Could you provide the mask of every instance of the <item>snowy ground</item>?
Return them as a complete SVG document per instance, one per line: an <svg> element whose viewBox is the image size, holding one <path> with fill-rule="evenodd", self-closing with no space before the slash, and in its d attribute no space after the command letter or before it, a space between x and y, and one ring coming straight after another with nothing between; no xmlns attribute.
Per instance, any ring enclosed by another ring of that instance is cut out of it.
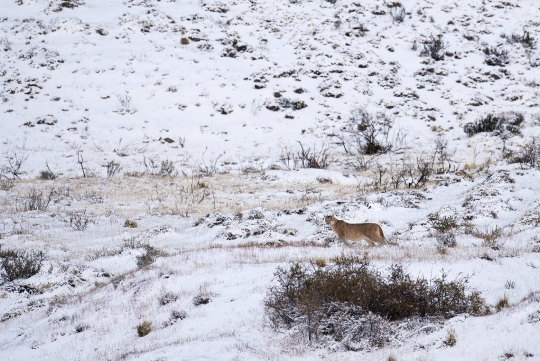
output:
<svg viewBox="0 0 540 361"><path fill-rule="evenodd" d="M0 245L5 249L43 251L46 258L38 275L0 284L0 360L375 360L449 360L540 359L540 191L540 170L509 160L540 134L540 57L537 47L507 40L514 35L540 38L539 4L533 0L463 2L441 1L403 1L404 21L393 21L398 2L299 0L204 1L106 0L6 0L0 12ZM275 331L265 319L263 302L277 266L366 252L381 270L394 263L403 264L412 275L470 275L470 282L493 306L506 295L511 306L486 317L458 316L426 332L414 330L402 341L368 352L331 349L310 343L293 332ZM387 137L392 151L382 155L360 156L351 149L351 110L361 107L373 114L383 112L395 122ZM361 243L347 247L337 240L322 218L328 213L353 222L378 222L393 245L370 248ZM484 133L467 138L462 126L490 113L511 112L525 115L520 134L497 136ZM439 170L418 188L393 187L391 181L403 165L420 160L430 158ZM436 212L457 219L456 247L442 249L427 218ZM305 169L285 156L297 154L301 146L328 153L328 169ZM420 56L424 40L441 35L446 47L440 61ZM152 323L152 333L139 338L135 327L145 320ZM155 262L143 268L137 263L148 250L156 253ZM50 203L38 210L27 210L32 195ZM36 179L47 169L60 176L55 180ZM442 344L450 332L457 338L454 348ZM194 305L198 296L209 299L207 304ZM495 245L484 239L496 231Z"/></svg>

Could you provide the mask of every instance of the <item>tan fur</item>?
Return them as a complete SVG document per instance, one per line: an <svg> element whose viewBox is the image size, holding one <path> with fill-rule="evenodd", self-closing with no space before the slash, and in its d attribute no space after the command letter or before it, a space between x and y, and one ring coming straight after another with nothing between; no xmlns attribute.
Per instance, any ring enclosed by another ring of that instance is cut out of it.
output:
<svg viewBox="0 0 540 361"><path fill-rule="evenodd" d="M386 244L388 243L384 236L382 229L377 223L365 223L353 224L337 219L333 216L325 216L325 222L329 225L340 240L345 241L349 240L354 241L358 241L363 239L369 242L371 246L378 244Z"/></svg>

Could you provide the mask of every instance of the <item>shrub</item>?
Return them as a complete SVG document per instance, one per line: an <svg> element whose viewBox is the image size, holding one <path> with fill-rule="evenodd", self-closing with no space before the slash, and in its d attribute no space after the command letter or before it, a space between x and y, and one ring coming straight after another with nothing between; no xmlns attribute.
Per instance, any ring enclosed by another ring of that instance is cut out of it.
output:
<svg viewBox="0 0 540 361"><path fill-rule="evenodd" d="M197 306L210 303L210 297L206 295L198 295L193 298L193 303L196 307Z"/></svg>
<svg viewBox="0 0 540 361"><path fill-rule="evenodd" d="M444 60L444 51L448 46L442 39L442 35L435 36L431 35L427 40L423 41L422 45L422 49L420 52L420 56L425 57L430 57L436 61Z"/></svg>
<svg viewBox="0 0 540 361"><path fill-rule="evenodd" d="M124 225L124 227L131 228L137 228L138 224L137 222L132 220L126 219Z"/></svg>
<svg viewBox="0 0 540 361"><path fill-rule="evenodd" d="M4 191L8 191L12 189L14 187L15 183L15 181L11 179L6 178L2 178L0 173L0 190Z"/></svg>
<svg viewBox="0 0 540 361"><path fill-rule="evenodd" d="M150 245L144 245L145 250L143 254L139 256L137 256L137 266L142 268L145 267L149 266L151 264L155 261L157 257L161 255L161 252L152 246Z"/></svg>
<svg viewBox="0 0 540 361"><path fill-rule="evenodd" d="M510 35L505 34L501 34L502 38L506 39L509 44L520 43L524 47L528 48L533 49L536 47L536 39L530 35L530 32L523 30L523 34L513 33Z"/></svg>
<svg viewBox="0 0 540 361"><path fill-rule="evenodd" d="M288 147L282 147L280 159L283 164L289 169L296 169L297 167L306 168L325 169L329 166L330 148L323 143L319 150L315 145L313 148L304 146L299 140L298 142L300 148L297 152Z"/></svg>
<svg viewBox="0 0 540 361"><path fill-rule="evenodd" d="M390 10L390 15L392 19L392 22L396 22L400 23L403 22L406 16L406 12L404 7L402 6L397 6L395 7L391 7Z"/></svg>
<svg viewBox="0 0 540 361"><path fill-rule="evenodd" d="M165 160L159 161L151 158L147 158L144 155L143 160L143 164L145 167L147 173L151 175L160 176L173 176L177 174L174 162L169 160Z"/></svg>
<svg viewBox="0 0 540 361"><path fill-rule="evenodd" d="M170 303L174 302L178 299L178 295L172 292L165 292L167 293L163 293L159 298L159 301L160 305L166 305Z"/></svg>
<svg viewBox="0 0 540 361"><path fill-rule="evenodd" d="M366 109L357 107L351 110L349 130L352 143L348 146L355 149L358 154L372 155L385 153L389 151L392 147L388 139L389 133L393 125L393 120L381 113L375 115L368 112ZM350 151L344 141L345 152Z"/></svg>
<svg viewBox="0 0 540 361"><path fill-rule="evenodd" d="M42 180L53 180L57 178L57 175L52 172L53 171L47 170L42 170L40 173L39 179Z"/></svg>
<svg viewBox="0 0 540 361"><path fill-rule="evenodd" d="M513 152L509 154L510 162L515 163L519 163L523 166L524 165L534 168L540 166L540 147L535 136L532 140L523 145L520 146L518 151L516 152L515 157Z"/></svg>
<svg viewBox="0 0 540 361"><path fill-rule="evenodd" d="M441 246L448 247L456 247L457 245L456 238L454 234L455 233L446 233L444 234L440 234L436 236L437 243Z"/></svg>
<svg viewBox="0 0 540 361"><path fill-rule="evenodd" d="M107 176L112 176L116 175L120 173L122 169L122 166L118 163L113 161L109 161L106 165L107 172Z"/></svg>
<svg viewBox="0 0 540 361"><path fill-rule="evenodd" d="M437 212L428 215L428 222L431 224L432 228L441 233L445 233L452 229L458 228L459 226L455 216L442 216ZM455 241L455 236L454 239Z"/></svg>
<svg viewBox="0 0 540 361"><path fill-rule="evenodd" d="M414 279L404 271L401 265L393 265L388 269L388 274L384 274L371 266L366 256L362 258L354 256L341 256L333 259L334 264L319 268L313 264L305 265L294 263L287 269L279 267L275 273L276 284L270 287L265 302L265 309L274 327L285 327L289 328L299 325L305 328L310 339L325 335L340 338L335 332L338 325L329 326L328 321L333 318L339 323L355 317L363 322L367 322L367 318L372 317L376 323L383 319L390 321L396 321L412 317L438 317L449 318L460 313L469 313L475 315L487 314L490 310L478 291L466 292L467 277L448 282L446 274L429 281L422 277ZM345 318L337 319L332 316L337 312Z"/></svg>
<svg viewBox="0 0 540 361"><path fill-rule="evenodd" d="M25 279L37 274L40 270L44 256L42 252L36 252L30 251L26 252L21 250L8 249L6 250L0 250L0 273L3 278L9 281L12 281L16 279Z"/></svg>
<svg viewBox="0 0 540 361"><path fill-rule="evenodd" d="M44 211L47 209L50 202L54 194L54 190L52 189L45 195L43 195L43 192L39 192L34 188L30 190L28 195L22 199L22 207L24 211L32 211L36 210L40 211Z"/></svg>
<svg viewBox="0 0 540 361"><path fill-rule="evenodd" d="M500 136L503 138L507 138L511 136L520 134L520 129L524 121L524 115L519 112L504 112L506 113L493 114L489 114L482 118L477 119L475 122L465 124L463 128L464 132L470 137L479 133L485 132Z"/></svg>
<svg viewBox="0 0 540 361"><path fill-rule="evenodd" d="M494 66L504 66L509 63L509 52L504 49L499 49L496 47L488 47L486 46L483 50L486 57L485 62L487 65Z"/></svg>
<svg viewBox="0 0 540 361"><path fill-rule="evenodd" d="M70 212L69 215L69 224L72 229L78 231L83 231L88 227L89 223L91 223L90 215L86 214L86 210Z"/></svg>
<svg viewBox="0 0 540 361"><path fill-rule="evenodd" d="M139 337L143 337L149 334L152 330L152 323L146 320L145 320L137 326L137 332Z"/></svg>
<svg viewBox="0 0 540 361"><path fill-rule="evenodd" d="M182 320L186 318L187 317L187 313L183 310L177 311L178 310L173 310L171 313L171 318L175 319L179 319Z"/></svg>
<svg viewBox="0 0 540 361"><path fill-rule="evenodd" d="M452 347L456 344L457 341L455 337L454 333L450 332L447 336L445 340L443 340L443 344L447 346Z"/></svg>
<svg viewBox="0 0 540 361"><path fill-rule="evenodd" d="M508 298L506 294L504 294L497 302L495 306L497 312L500 312L503 308L507 308L510 306Z"/></svg>
<svg viewBox="0 0 540 361"><path fill-rule="evenodd" d="M501 229L496 226L493 228L487 228L482 232L477 230L472 234L476 237L482 239L482 246L490 248L494 250L499 250L501 246L498 241L498 239L502 233Z"/></svg>

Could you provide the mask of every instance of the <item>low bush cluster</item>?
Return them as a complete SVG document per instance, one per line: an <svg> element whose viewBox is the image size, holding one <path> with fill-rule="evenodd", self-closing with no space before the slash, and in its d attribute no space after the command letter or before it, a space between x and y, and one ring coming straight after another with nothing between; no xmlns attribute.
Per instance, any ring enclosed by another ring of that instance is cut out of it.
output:
<svg viewBox="0 0 540 361"><path fill-rule="evenodd" d="M40 271L44 256L42 252L25 251L12 249L7 249L5 250L0 250L0 274L4 280L11 281L18 279L26 279L36 274Z"/></svg>
<svg viewBox="0 0 540 361"><path fill-rule="evenodd" d="M519 112L504 112L506 113L493 114L489 114L484 117L477 119L476 121L465 124L464 131L470 138L476 134L485 132L505 138L509 138L510 136L519 134L524 121L524 115Z"/></svg>
<svg viewBox="0 0 540 361"><path fill-rule="evenodd" d="M270 287L265 302L267 315L274 326L289 328L298 327L305 331L310 341L330 338L339 342L344 336L360 338L385 333L382 328L391 326L383 321L394 322L406 319L431 317L450 318L457 314L466 313L474 315L483 315L489 313L489 308L477 290L468 291L467 284L469 278L465 277L450 281L444 272L440 277L429 280L422 277L414 278L407 274L401 265L392 265L387 272L382 272L371 266L367 257L347 256L333 258L331 265L303 264L294 263L287 269L279 267L275 273L276 283ZM372 337L372 343L386 342L379 337ZM355 334L343 335L344 328ZM351 322L356 325L343 328L344 325ZM381 328L374 335L373 327Z"/></svg>

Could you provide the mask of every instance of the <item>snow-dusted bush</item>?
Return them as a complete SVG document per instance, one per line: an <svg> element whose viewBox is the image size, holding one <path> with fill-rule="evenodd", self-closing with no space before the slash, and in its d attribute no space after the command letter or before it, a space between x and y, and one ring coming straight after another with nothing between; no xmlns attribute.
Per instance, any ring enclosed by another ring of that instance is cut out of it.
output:
<svg viewBox="0 0 540 361"><path fill-rule="evenodd" d="M442 40L442 35L436 36L432 35L426 40L422 42L422 48L420 52L420 56L425 57L429 57L436 61L444 60L444 52L448 45L447 43Z"/></svg>
<svg viewBox="0 0 540 361"><path fill-rule="evenodd" d="M457 220L455 216L442 216L437 212L428 215L428 221L432 227L432 228L441 233L445 233L451 230L459 227Z"/></svg>
<svg viewBox="0 0 540 361"><path fill-rule="evenodd" d="M177 301L178 297L179 296L175 293L171 292L166 292L162 294L161 294L159 298L159 301L160 305L166 305L173 302Z"/></svg>
<svg viewBox="0 0 540 361"><path fill-rule="evenodd" d="M357 107L352 109L349 126L347 139L343 139L346 152L354 152L358 154L372 155L377 154L381 154L389 151L392 147L391 143L388 138L389 134L394 122L390 117L382 113L374 114L370 113L364 108Z"/></svg>
<svg viewBox="0 0 540 361"><path fill-rule="evenodd" d="M139 256L137 256L137 266L142 268L145 267L149 266L151 264L155 261L157 257L161 255L161 252L157 249L150 245L146 244L145 246L144 244L144 253Z"/></svg>
<svg viewBox="0 0 540 361"><path fill-rule="evenodd" d="M483 315L489 313L489 308L477 290L467 291L467 277L449 281L444 273L440 277L429 280L422 277L414 278L407 274L401 265L392 265L386 274L371 266L367 255L362 258L355 256L339 256L332 260L333 264L293 264L287 269L279 267L274 274L276 283L269 288L265 303L266 313L275 328L290 328L297 327L306 331L309 340L333 339L337 341L354 338L355 342L361 342L363 337L369 337L371 343L385 342L385 338L378 337L379 331L386 327L384 321L392 322L415 317L434 317L449 318L461 313L468 313L474 315ZM366 334L362 325L376 327ZM353 322L355 327L343 325ZM337 312L341 317L335 317Z"/></svg>
<svg viewBox="0 0 540 361"><path fill-rule="evenodd" d="M12 249L7 249L5 250L0 250L0 274L4 280L11 281L18 279L25 279L37 274L40 270L44 256L42 252L25 251Z"/></svg>
<svg viewBox="0 0 540 361"><path fill-rule="evenodd" d="M28 194L28 195L19 200L21 206L23 211L33 211L35 210L40 211L46 211L51 201L54 194L54 190L50 188L49 193L43 194L43 192L39 192L33 187Z"/></svg>
<svg viewBox="0 0 540 361"><path fill-rule="evenodd" d="M540 146L538 143L537 138L533 137L532 140L520 146L518 151L510 153L510 162L515 163L519 163L523 166L524 165L534 168L540 166Z"/></svg>
<svg viewBox="0 0 540 361"><path fill-rule="evenodd" d="M507 40L508 43L511 44L519 43L523 45L523 47L534 49L536 46L537 39L530 35L530 32L524 30L522 34L517 33L513 33L509 35L505 34L506 33L501 34L501 37Z"/></svg>
<svg viewBox="0 0 540 361"><path fill-rule="evenodd" d="M441 246L444 247L456 247L457 244L455 234L453 233L444 233L446 234L441 234L436 236L437 243Z"/></svg>
<svg viewBox="0 0 540 361"><path fill-rule="evenodd" d="M523 125L524 119L523 113L517 112L503 112L505 113L494 114L490 113L485 116L480 118L473 122L467 123L463 128L464 131L470 138L476 134L485 132L505 138L509 138L511 136L520 134L520 130Z"/></svg>
<svg viewBox="0 0 540 361"><path fill-rule="evenodd" d="M304 146L301 142L298 142L300 148L296 151L289 147L283 147L281 151L280 161L289 169L306 168L325 169L329 166L330 148L324 142L319 149L314 145L313 148Z"/></svg>
<svg viewBox="0 0 540 361"><path fill-rule="evenodd" d="M485 62L487 65L494 66L504 66L509 63L509 52L504 49L500 49L496 47L488 47L486 46L483 51L486 57Z"/></svg>

